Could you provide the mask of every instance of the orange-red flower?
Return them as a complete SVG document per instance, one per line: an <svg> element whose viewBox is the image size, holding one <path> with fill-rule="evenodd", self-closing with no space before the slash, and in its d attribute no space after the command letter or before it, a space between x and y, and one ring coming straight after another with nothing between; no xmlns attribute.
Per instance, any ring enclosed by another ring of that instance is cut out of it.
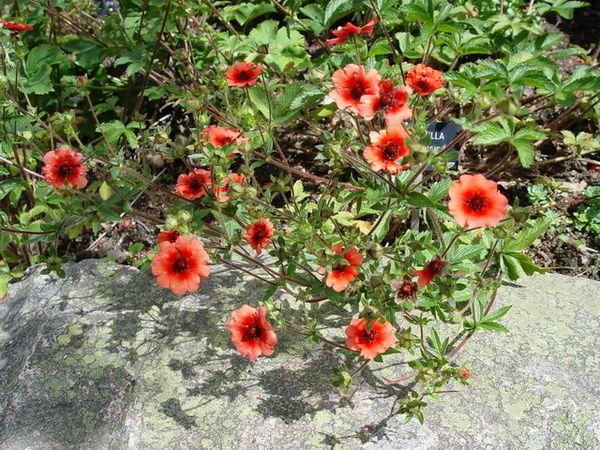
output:
<svg viewBox="0 0 600 450"><path fill-rule="evenodd" d="M245 183L245 177L243 174L235 173L230 173L225 177L221 180L220 184L213 189L215 195L218 202L226 202L231 198L227 195L231 187L231 182L232 182L241 186Z"/></svg>
<svg viewBox="0 0 600 450"><path fill-rule="evenodd" d="M246 226L246 232L244 237L251 247L259 254L270 245L270 239L273 235L275 231L273 226L268 219L262 218L252 224Z"/></svg>
<svg viewBox="0 0 600 450"><path fill-rule="evenodd" d="M442 75L442 72L420 63L408 71L406 77L406 83L420 95L427 95L442 87L444 82Z"/></svg>
<svg viewBox="0 0 600 450"><path fill-rule="evenodd" d="M424 287L428 285L434 277L441 275L444 271L444 269L448 266L448 262L444 261L437 255L424 269L419 270L415 270L414 273L418 278L418 287Z"/></svg>
<svg viewBox="0 0 600 450"><path fill-rule="evenodd" d="M374 320L370 321L364 317L357 319L352 319L345 332L347 337L346 344L349 348L360 353L365 359L373 360L377 355L385 352L387 349L396 344L397 340L395 335L393 326L387 321L382 322Z"/></svg>
<svg viewBox="0 0 600 450"><path fill-rule="evenodd" d="M379 82L379 91L378 95L363 95L358 106L358 114L370 121L378 111L383 111L387 127L391 128L402 126L403 122L412 117L412 111L406 102L412 92L411 88L403 87L394 87L392 80L384 79Z"/></svg>
<svg viewBox="0 0 600 450"><path fill-rule="evenodd" d="M465 367L460 367L457 372L460 379L464 381L465 380L466 380L470 377L471 373L469 369Z"/></svg>
<svg viewBox="0 0 600 450"><path fill-rule="evenodd" d="M201 280L208 277L210 270L208 263L209 258L201 242L189 236L181 236L173 243L166 241L159 244L159 251L152 263L152 272L157 278L157 284L162 287L170 290L174 293L179 295L195 291L199 288Z"/></svg>
<svg viewBox="0 0 600 450"><path fill-rule="evenodd" d="M348 64L342 69L336 70L332 77L334 88L328 95L336 102L339 109L349 109L358 113L358 107L363 96L368 95L378 95L380 77L377 71L373 68L366 74L364 67L353 64Z"/></svg>
<svg viewBox="0 0 600 450"><path fill-rule="evenodd" d="M232 86L242 87L256 84L259 76L262 72L262 65L258 65L248 62L239 62L229 68L226 73L227 85Z"/></svg>
<svg viewBox="0 0 600 450"><path fill-rule="evenodd" d="M59 188L67 186L71 186L77 189L83 189L87 184L87 169L83 163L83 158L82 154L67 146L61 146L54 150L47 152L44 156L44 166L41 172L44 174L46 183L53 185Z"/></svg>
<svg viewBox="0 0 600 450"><path fill-rule="evenodd" d="M24 32L32 30L34 28L31 26L26 24L15 22L6 21L2 19L0 19L0 26L1 24L3 29L4 28L14 32Z"/></svg>
<svg viewBox="0 0 600 450"><path fill-rule="evenodd" d="M365 148L364 155L366 161L370 163L373 171L377 171L384 170L391 174L395 174L402 170L405 166L398 164L398 160L403 157L408 155L410 151L406 144L404 138L408 135L404 127L388 128L380 132L371 131L370 135L371 145Z"/></svg>
<svg viewBox="0 0 600 450"><path fill-rule="evenodd" d="M508 200L505 196L498 191L496 182L487 179L481 174L475 175L462 175L459 180L452 183L449 189L449 194L450 200L448 205L450 213L461 227L473 227L492 226L497 224L506 216Z"/></svg>
<svg viewBox="0 0 600 450"><path fill-rule="evenodd" d="M176 188L176 193L186 199L191 200L195 199L205 194L212 186L211 173L204 169L199 169L197 168L192 170L189 174L180 174L177 181Z"/></svg>
<svg viewBox="0 0 600 450"><path fill-rule="evenodd" d="M250 307L249 305L244 305L232 313L231 320L226 324L226 328L231 332L231 341L235 344L238 351L244 356L253 362L261 355L268 356L274 352L274 348L277 343L277 337L272 328L267 317L265 308L261 306L257 308Z"/></svg>
<svg viewBox="0 0 600 450"><path fill-rule="evenodd" d="M174 230L166 231L160 231L158 235L157 236L157 240L159 243L166 242L174 243L179 238L180 234L176 229L172 229Z"/></svg>
<svg viewBox="0 0 600 450"><path fill-rule="evenodd" d="M360 35L371 36L373 32L375 26L377 22L377 18L373 18L361 27L355 25L349 22L347 22L344 26L340 26L331 33L336 37L327 40L328 47L331 47L335 45L344 43L350 36L355 35Z"/></svg>
<svg viewBox="0 0 600 450"><path fill-rule="evenodd" d="M363 261L363 257L355 247L351 247L343 253L343 258L346 260L346 263L338 264L333 267L331 273L329 273L326 279L326 285L338 292L343 292L359 273L358 267L362 266ZM333 252L339 255L343 252L343 248L341 244L337 244L332 249Z"/></svg>
<svg viewBox="0 0 600 450"><path fill-rule="evenodd" d="M249 140L243 136L243 132L233 129L224 128L216 125L212 125L202 131L202 134L207 141L212 145L216 147L222 147L230 144L247 142ZM240 153L236 149L235 153Z"/></svg>

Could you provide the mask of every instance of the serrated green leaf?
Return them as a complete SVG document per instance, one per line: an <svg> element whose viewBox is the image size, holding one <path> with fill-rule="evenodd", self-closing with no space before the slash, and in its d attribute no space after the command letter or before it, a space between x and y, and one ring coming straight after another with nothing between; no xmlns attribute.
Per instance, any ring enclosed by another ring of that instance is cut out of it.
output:
<svg viewBox="0 0 600 450"><path fill-rule="evenodd" d="M505 243L502 248L503 252L518 252L524 250L533 244L533 242L544 234L549 228L552 222L551 218L541 218L537 220L527 224L527 226L515 237Z"/></svg>
<svg viewBox="0 0 600 450"><path fill-rule="evenodd" d="M474 130L478 134L474 142L481 145L495 145L500 143L510 138L510 134L502 127L496 123L492 122L487 122L477 126Z"/></svg>
<svg viewBox="0 0 600 450"><path fill-rule="evenodd" d="M530 141L522 140L513 140L512 143L516 150L520 161L521 165L526 168L530 167L534 163L535 159L535 151Z"/></svg>

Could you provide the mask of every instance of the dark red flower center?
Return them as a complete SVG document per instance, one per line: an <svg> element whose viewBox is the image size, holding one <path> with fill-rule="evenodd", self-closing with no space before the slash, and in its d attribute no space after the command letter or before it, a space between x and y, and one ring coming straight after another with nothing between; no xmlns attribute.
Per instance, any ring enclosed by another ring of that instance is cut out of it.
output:
<svg viewBox="0 0 600 450"><path fill-rule="evenodd" d="M442 261L434 260L427 267L427 268L433 276L441 275L447 263L446 263Z"/></svg>
<svg viewBox="0 0 600 450"><path fill-rule="evenodd" d="M260 339L264 332L263 328L259 326L256 322L253 322L252 324L246 327L243 338L246 341L251 341L260 340Z"/></svg>
<svg viewBox="0 0 600 450"><path fill-rule="evenodd" d="M257 240L259 240L263 238L265 234L264 230L260 229L256 231L255 230L254 237Z"/></svg>
<svg viewBox="0 0 600 450"><path fill-rule="evenodd" d="M65 179L69 179L73 173L74 168L72 164L70 162L66 161L57 165L56 169L57 171L57 175L61 178Z"/></svg>
<svg viewBox="0 0 600 450"><path fill-rule="evenodd" d="M382 80L379 84L380 91L379 96L379 105L382 109L386 109L390 107L395 103L395 99L393 95L394 90L393 87L393 82L390 80Z"/></svg>
<svg viewBox="0 0 600 450"><path fill-rule="evenodd" d="M252 79L253 78L252 75L251 71L247 70L240 70L237 74L237 79L240 81L248 81Z"/></svg>
<svg viewBox="0 0 600 450"><path fill-rule="evenodd" d="M365 328L360 335L360 338L362 342L367 343L372 343L377 340L378 336L378 335L377 331L373 328L369 331Z"/></svg>
<svg viewBox="0 0 600 450"><path fill-rule="evenodd" d="M467 204L471 210L476 212L485 209L487 205L487 201L485 197L480 194L476 193L476 194L471 195L467 201Z"/></svg>
<svg viewBox="0 0 600 450"><path fill-rule="evenodd" d="M354 76L353 85L348 89L350 97L353 99L358 101L364 94L366 89L363 83L363 81L355 77Z"/></svg>
<svg viewBox="0 0 600 450"><path fill-rule="evenodd" d="M417 283L406 281L400 286L400 287L397 292L398 297L401 298L409 298L413 297L417 289Z"/></svg>
<svg viewBox="0 0 600 450"><path fill-rule="evenodd" d="M416 86L422 91L426 91L430 90L431 87L429 81L425 78L421 78L416 81Z"/></svg>
<svg viewBox="0 0 600 450"><path fill-rule="evenodd" d="M341 264L337 265L332 268L332 271L340 274L344 274L350 267L349 265Z"/></svg>
<svg viewBox="0 0 600 450"><path fill-rule="evenodd" d="M173 265L173 270L178 274L183 272L188 269L189 265L188 263L188 259L180 255Z"/></svg>
<svg viewBox="0 0 600 450"><path fill-rule="evenodd" d="M194 191L198 191L204 187L204 185L201 179L195 176L194 176L190 179L189 184L189 188Z"/></svg>
<svg viewBox="0 0 600 450"><path fill-rule="evenodd" d="M402 148L397 142L390 141L381 146L382 151L383 155L383 159L386 161L393 162L397 160L400 156Z"/></svg>

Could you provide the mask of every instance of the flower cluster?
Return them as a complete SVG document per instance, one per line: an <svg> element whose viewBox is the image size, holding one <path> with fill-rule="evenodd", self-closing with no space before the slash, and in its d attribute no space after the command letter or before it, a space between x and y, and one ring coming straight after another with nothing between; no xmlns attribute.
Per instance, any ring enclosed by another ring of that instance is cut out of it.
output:
<svg viewBox="0 0 600 450"><path fill-rule="evenodd" d="M378 21L375 16L361 26L349 22L333 30L326 46L319 40L325 61L318 75L320 94L317 114L292 113L303 118L292 127L275 114L287 116L292 89L284 85L293 77L279 71L264 52L250 53L220 73L222 109L205 107L195 118L197 125L164 161L175 161L158 184L149 181L145 187L154 204L173 200L153 221L157 226L156 242L131 252L140 267L152 273L158 286L175 295L188 295L198 291L218 263L233 267L270 285L260 305L236 304L225 327L238 354L253 362L277 353L279 337L288 332L336 347L352 362L369 363L406 350L414 356L415 380L428 381L443 373L445 384L450 378L466 384L471 372L449 360L444 341L426 334L433 321L462 324L461 334L470 335L482 320L472 303L492 291L485 284L499 279L497 241L517 227L514 213L508 216L509 202L496 182L480 174L451 174L440 154L427 151L428 108L444 105L434 93L445 94L443 73L422 63L409 63L408 57L400 68L390 60L380 64L360 56L361 47L370 42ZM40 176L56 196L89 198L109 186L116 193L124 183L108 184L109 172L96 173L105 162L85 144L80 152L64 144L45 153ZM294 132L310 126L309 145L296 145L296 150L318 153L316 160L325 162L317 175L293 159ZM342 315L339 330L326 330L313 317L325 300ZM303 302L302 325L284 318L287 305L274 294L279 289L291 302ZM462 264L456 254L481 249L474 261ZM127 177L145 181L149 178L126 166ZM15 32L28 30L6 21L0 25ZM122 217L121 231L132 229L134 221ZM80 77L78 90L89 89L87 78ZM514 228L489 229L506 221ZM208 92L202 101L215 100ZM356 49L356 60L347 58ZM147 217L146 209L134 212Z"/></svg>
<svg viewBox="0 0 600 450"><path fill-rule="evenodd" d="M350 64L335 71L332 78L334 88L329 94L340 110L347 110L371 122L380 114L386 129L369 132L370 145L364 147L363 156L372 171L395 175L411 165L400 161L411 154L407 141L410 137L405 124L413 115L408 103L413 90L420 95L428 95L443 85L441 73L421 64L408 71L406 81L409 86L396 86L392 79L382 79L375 69L366 70L362 65ZM175 228L168 228L157 234L158 251L152 262L151 269L158 285L180 295L196 291L210 272L209 256L199 238ZM507 214L508 199L498 191L497 183L478 174L461 176L449 188L448 210L460 227L477 228L497 225ZM255 308L245 305L235 311L227 325L232 341L240 353L254 362L258 357L272 355L278 342L268 317L267 309L261 306ZM214 168L195 168L178 176L174 194L191 203L210 195L210 199L218 204L231 201L230 192L233 185L244 188L246 175L232 171L216 181ZM360 317L351 320L346 330L346 347L369 361L397 344L396 329L385 318ZM45 154L43 172L46 183L58 188L71 187L76 190L85 188L87 171L82 154L69 147L62 146ZM344 292L360 274L366 259L357 247L338 243L331 248L332 264L317 271L324 276L323 285L338 293ZM395 292L397 301L416 301L419 289L424 289L448 269L449 263L438 254L421 269L412 269L401 281L393 281L390 286ZM241 154L239 146L249 142L242 131L211 124L200 133L203 141L214 148L230 148L229 159ZM268 218L260 218L245 225L244 241L259 255L270 246L276 229ZM226 73L227 85L241 87L254 85L262 71L262 66L244 62L233 65ZM362 27L348 24L334 32L338 41L347 39L350 35L371 34L375 20ZM466 379L462 371L459 377Z"/></svg>

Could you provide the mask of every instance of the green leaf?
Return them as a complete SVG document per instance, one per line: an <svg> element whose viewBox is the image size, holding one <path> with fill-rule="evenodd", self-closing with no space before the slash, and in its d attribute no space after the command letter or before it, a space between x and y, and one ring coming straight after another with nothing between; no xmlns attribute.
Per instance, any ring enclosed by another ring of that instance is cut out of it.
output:
<svg viewBox="0 0 600 450"><path fill-rule="evenodd" d="M444 199L448 195L448 191L452 181L449 177L448 179L442 180L433 184L430 188L427 195L428 198L435 202Z"/></svg>
<svg viewBox="0 0 600 450"><path fill-rule="evenodd" d="M533 242L544 234L549 228L552 222L551 218L541 218L530 223L514 238L508 241L503 245L502 250L504 252L518 252L524 250L533 244Z"/></svg>
<svg viewBox="0 0 600 450"><path fill-rule="evenodd" d="M509 74L507 69L503 62L498 60L486 59L477 63L480 65L478 75L482 77L497 77L503 79L509 79Z"/></svg>
<svg viewBox="0 0 600 450"><path fill-rule="evenodd" d="M506 275L509 279L513 281L518 279L520 275L518 262L515 258L508 254L500 254L500 267L504 275Z"/></svg>
<svg viewBox="0 0 600 450"><path fill-rule="evenodd" d="M506 305L508 306L503 306L492 312L483 318L483 321L496 321L508 313L508 312L512 307L512 305Z"/></svg>
<svg viewBox="0 0 600 450"><path fill-rule="evenodd" d="M537 129L527 127L517 131L512 138L519 140L538 140L543 139L547 136L545 133Z"/></svg>
<svg viewBox="0 0 600 450"><path fill-rule="evenodd" d="M26 69L28 73L35 73L39 67L45 64L50 65L54 65L59 64L67 60L66 56L59 47L47 44L42 44L32 49L27 56Z"/></svg>
<svg viewBox="0 0 600 450"><path fill-rule="evenodd" d="M19 182L19 179L13 178L15 179L9 179L1 181L0 182L0 200L1 200L9 194Z"/></svg>
<svg viewBox="0 0 600 450"><path fill-rule="evenodd" d="M479 323L479 327L487 331L492 331L507 332L509 331L506 327L496 322L492 322L484 321Z"/></svg>
<svg viewBox="0 0 600 450"><path fill-rule="evenodd" d="M530 167L534 163L535 159L535 151L530 141L522 140L513 140L512 143L516 150L517 150L518 156L522 166L526 168Z"/></svg>
<svg viewBox="0 0 600 450"><path fill-rule="evenodd" d="M330 0L325 8L323 20L325 26L329 27L335 22L344 16L358 9L360 5L360 2L353 0Z"/></svg>
<svg viewBox="0 0 600 450"><path fill-rule="evenodd" d="M106 201L112 197L112 190L108 184L108 183L104 182L100 185L99 190L99 195L102 200Z"/></svg>
<svg viewBox="0 0 600 450"><path fill-rule="evenodd" d="M520 265L521 270L527 275L530 276L537 272L540 273L545 273L547 270L536 265L533 261L529 256L522 253L510 253L510 257L511 256L517 260Z"/></svg>
<svg viewBox="0 0 600 450"><path fill-rule="evenodd" d="M428 197L421 193L415 192L410 192L407 197L407 202L412 206L423 208L437 208L440 206L428 198Z"/></svg>
<svg viewBox="0 0 600 450"><path fill-rule="evenodd" d="M265 3L255 4L244 2L243 3L223 8L223 15L229 20L235 20L242 26L256 18L266 14L276 12L275 7L270 3Z"/></svg>
<svg viewBox="0 0 600 450"><path fill-rule="evenodd" d="M23 83L21 91L28 94L44 95L54 91L50 78L52 67L48 64L44 63L37 67L36 71L33 73L28 73L27 79Z"/></svg>
<svg viewBox="0 0 600 450"><path fill-rule="evenodd" d="M475 131L477 132L477 137L475 141L476 144L485 145L495 145L509 139L512 136L505 129L496 123L492 122L486 122L475 127Z"/></svg>
<svg viewBox="0 0 600 450"><path fill-rule="evenodd" d="M392 210L386 210L382 219L377 225L375 229L372 234L373 241L378 242L382 241L388 233L389 229L390 220L392 215Z"/></svg>
<svg viewBox="0 0 600 450"><path fill-rule="evenodd" d="M249 93L250 99L254 105L261 113L265 118L269 119L269 104L264 89L258 87L254 87L249 89Z"/></svg>

